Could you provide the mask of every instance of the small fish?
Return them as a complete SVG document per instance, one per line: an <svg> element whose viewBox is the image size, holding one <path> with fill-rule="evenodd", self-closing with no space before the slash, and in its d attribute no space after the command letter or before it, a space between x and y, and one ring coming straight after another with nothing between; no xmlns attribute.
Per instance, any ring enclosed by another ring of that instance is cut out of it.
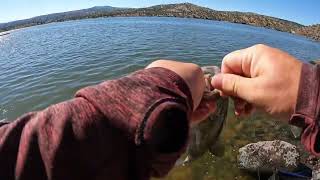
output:
<svg viewBox="0 0 320 180"><path fill-rule="evenodd" d="M220 69L215 66L207 66L202 68L205 75L206 83L206 89L203 98L214 98L216 102L217 108L215 112L209 115L207 119L192 127L190 134L190 139L186 154L188 156L183 160L178 161L178 164L182 164L190 162L202 156L208 151L216 156L218 148L221 143L219 140L219 136L223 128L227 114L229 101L227 98L220 97L219 91L213 89L210 82L212 77L216 74L220 73Z"/></svg>

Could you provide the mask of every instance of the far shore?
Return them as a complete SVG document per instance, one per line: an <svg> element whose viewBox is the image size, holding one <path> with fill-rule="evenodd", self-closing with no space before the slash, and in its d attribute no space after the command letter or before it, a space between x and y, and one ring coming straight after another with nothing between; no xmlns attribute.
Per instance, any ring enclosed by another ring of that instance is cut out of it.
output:
<svg viewBox="0 0 320 180"><path fill-rule="evenodd" d="M315 41L320 41L320 24L307 26L291 21L269 16L262 15L254 13L231 11L219 11L189 3L180 3L178 4L164 4L143 8L122 8L107 6L102 6L79 10L59 13L44 15L22 20L5 23L0 23L0 33L15 29L57 22L105 17L166 17L189 18L222 21L233 23L242 24L269 29L273 29L279 31L286 32L303 36Z"/></svg>
<svg viewBox="0 0 320 180"><path fill-rule="evenodd" d="M10 32L2 32L4 33L0 33L0 36L4 36L10 34Z"/></svg>

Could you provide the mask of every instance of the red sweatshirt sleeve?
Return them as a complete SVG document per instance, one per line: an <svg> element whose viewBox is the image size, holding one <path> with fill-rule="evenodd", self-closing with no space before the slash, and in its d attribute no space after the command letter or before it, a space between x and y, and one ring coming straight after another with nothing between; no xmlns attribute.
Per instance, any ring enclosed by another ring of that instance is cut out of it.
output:
<svg viewBox="0 0 320 180"><path fill-rule="evenodd" d="M298 97L296 106L295 111L290 120L291 125L292 124L300 127L304 129L301 136L301 141L304 145L307 150L316 155L320 157L320 129L319 131L320 125L320 65L315 66L308 64L304 64L302 68L299 89L298 93Z"/></svg>
<svg viewBox="0 0 320 180"><path fill-rule="evenodd" d="M128 76L115 80L107 81L95 86L87 87L77 92L74 99L54 105L42 111L29 113L10 123L0 125L0 179L34 179L75 179L79 180L86 179L148 179L152 176L163 176L172 168L176 160L185 149L187 141L190 117L193 104L190 91L181 77L169 70L161 68L151 68L136 72Z"/></svg>

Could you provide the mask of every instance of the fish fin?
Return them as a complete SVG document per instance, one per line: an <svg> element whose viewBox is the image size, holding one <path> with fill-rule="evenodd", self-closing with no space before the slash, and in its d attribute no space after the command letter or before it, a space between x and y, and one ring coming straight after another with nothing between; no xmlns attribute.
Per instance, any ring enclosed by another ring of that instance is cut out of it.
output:
<svg viewBox="0 0 320 180"><path fill-rule="evenodd" d="M183 158L178 159L175 164L175 166L183 166L190 163L192 160L192 158L188 155L187 157L183 159Z"/></svg>
<svg viewBox="0 0 320 180"><path fill-rule="evenodd" d="M295 139L299 138L301 134L302 130L302 129L296 126L294 126L290 125L290 129Z"/></svg>

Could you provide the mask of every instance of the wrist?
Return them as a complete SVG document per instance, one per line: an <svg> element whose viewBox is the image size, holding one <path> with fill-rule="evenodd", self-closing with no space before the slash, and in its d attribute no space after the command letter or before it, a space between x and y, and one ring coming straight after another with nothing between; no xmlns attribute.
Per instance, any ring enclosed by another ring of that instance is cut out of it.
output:
<svg viewBox="0 0 320 180"><path fill-rule="evenodd" d="M299 83L299 86L295 105L293 113L293 115L291 118L290 123L301 127L305 127L307 124L314 123L310 121L315 121L317 118L319 111L317 108L319 108L318 104L320 94L319 95L320 83L320 68L309 64L303 63L302 65ZM294 118L295 116L299 116L301 118Z"/></svg>
<svg viewBox="0 0 320 180"><path fill-rule="evenodd" d="M295 69L292 74L292 78L291 83L292 81L292 87L290 89L292 90L290 99L292 100L289 110L290 117L293 113L294 113L297 105L297 103L299 96L299 91L303 91L303 88L306 88L300 86L301 79L305 78L304 75L303 73L302 75L302 69L303 63L299 61L297 61L295 67Z"/></svg>

